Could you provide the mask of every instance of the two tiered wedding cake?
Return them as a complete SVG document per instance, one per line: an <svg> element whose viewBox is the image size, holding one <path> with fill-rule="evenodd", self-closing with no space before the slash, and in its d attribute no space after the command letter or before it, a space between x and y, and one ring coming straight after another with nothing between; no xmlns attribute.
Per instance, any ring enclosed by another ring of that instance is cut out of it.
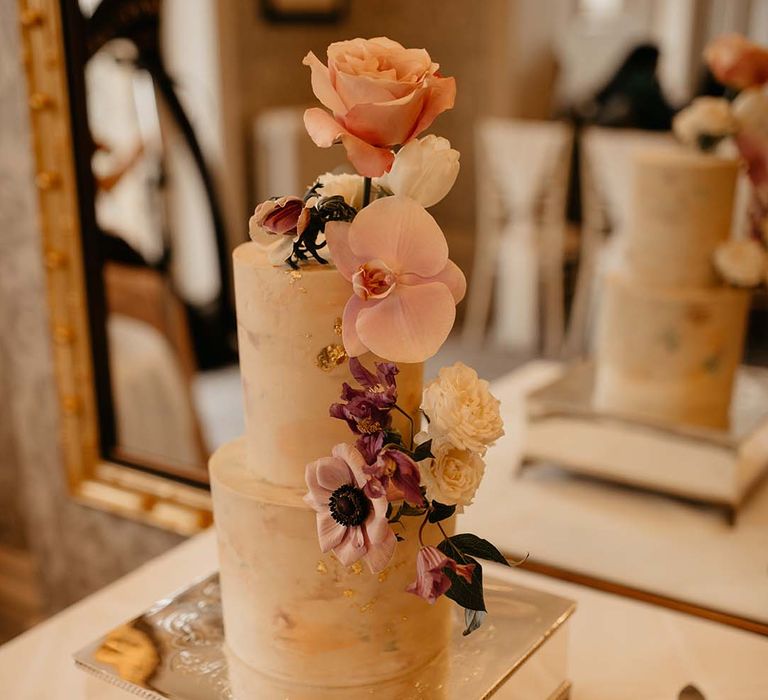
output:
<svg viewBox="0 0 768 700"><path fill-rule="evenodd" d="M427 53L381 38L331 44L326 67L310 52L303 62L311 68L313 90L329 112L316 108L305 112L306 129L319 147L341 142L358 174L323 174L303 197L285 196L260 203L250 223L252 241L234 251L239 346L246 421L246 437L219 449L209 463L218 540L225 630L232 687L244 697L272 697L270 682L293 688L290 697L347 697L375 691L376 697L405 698L419 673L447 647L451 617L447 597L464 607L465 635L481 626L485 613L480 558L507 562L489 542L469 534L453 535L454 513L471 503L485 469L484 453L503 432L498 403L474 371L460 363L447 367L422 391L423 361L435 354L448 336L465 289L464 275L449 259L444 233L426 209L447 195L458 173L458 152L437 136L416 137L454 103L455 81L441 76ZM429 423L421 433L420 409ZM429 674L439 673L440 664L431 664ZM430 697L440 697L437 681Z"/></svg>

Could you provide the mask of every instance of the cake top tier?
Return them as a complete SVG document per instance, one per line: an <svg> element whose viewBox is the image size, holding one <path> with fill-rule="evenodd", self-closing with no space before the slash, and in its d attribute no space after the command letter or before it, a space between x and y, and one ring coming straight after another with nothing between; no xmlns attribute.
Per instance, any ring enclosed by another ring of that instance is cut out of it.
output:
<svg viewBox="0 0 768 700"><path fill-rule="evenodd" d="M730 232L738 164L736 160L701 154L679 147L670 146L638 150L633 157L633 184L631 222L626 239L625 261L627 273L640 281L665 287L702 287L717 284L712 264L712 256L717 245L728 237Z"/></svg>
<svg viewBox="0 0 768 700"><path fill-rule="evenodd" d="M329 453L335 444L349 441L350 432L346 422L329 417L329 406L338 400L343 382L354 383L341 339L341 323L344 307L351 292L351 286L332 265L304 264L299 271L274 267L255 243L245 243L234 251L234 272L241 374L243 383L249 470L259 479L277 485L305 489L305 465ZM409 413L416 416L421 396L422 365L401 365L398 380L401 403ZM376 358L368 355L362 358L371 369Z"/></svg>

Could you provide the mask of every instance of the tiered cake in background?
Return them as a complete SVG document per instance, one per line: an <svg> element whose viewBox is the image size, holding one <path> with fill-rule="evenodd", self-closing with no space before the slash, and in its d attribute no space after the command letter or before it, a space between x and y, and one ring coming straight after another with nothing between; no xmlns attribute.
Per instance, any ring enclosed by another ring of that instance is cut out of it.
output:
<svg viewBox="0 0 768 700"><path fill-rule="evenodd" d="M749 298L749 292L724 285L716 274L712 258L717 249L730 235L738 161L672 147L638 152L634 159L633 212L620 266L606 275L601 299L597 343L597 371L594 401L597 409L669 423L721 427L727 426L734 374L741 360Z"/></svg>

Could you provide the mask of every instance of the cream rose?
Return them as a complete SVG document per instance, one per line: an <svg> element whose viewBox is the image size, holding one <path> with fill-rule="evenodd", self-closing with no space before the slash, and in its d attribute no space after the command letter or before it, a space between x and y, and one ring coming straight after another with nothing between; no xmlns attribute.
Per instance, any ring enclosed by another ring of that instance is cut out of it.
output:
<svg viewBox="0 0 768 700"><path fill-rule="evenodd" d="M376 180L377 184L395 194L410 197L427 209L442 200L453 187L459 172L459 152L451 147L450 143L447 139L430 134L420 139L412 140L399 150L389 173Z"/></svg>
<svg viewBox="0 0 768 700"><path fill-rule="evenodd" d="M726 99L705 96L697 98L686 108L680 111L673 120L673 130L678 139L684 144L707 150L717 144L722 138L732 135L737 129L737 124L732 112L730 104Z"/></svg>
<svg viewBox="0 0 768 700"><path fill-rule="evenodd" d="M346 203L358 210L362 207L364 184L363 179L360 175L347 173L335 174L327 172L319 176L318 181L321 185L317 190L318 195L325 197L335 196L339 195L343 197Z"/></svg>
<svg viewBox="0 0 768 700"><path fill-rule="evenodd" d="M718 272L725 281L735 286L742 287L753 287L763 283L766 273L766 253L761 244L752 239L742 239L740 240L730 240L720 245L714 253L714 264Z"/></svg>
<svg viewBox="0 0 768 700"><path fill-rule="evenodd" d="M432 443L432 452L435 458L419 463L422 482L426 489L427 498L446 505L466 506L471 504L484 473L485 467L484 461L478 453L457 448L447 439L434 439Z"/></svg>
<svg viewBox="0 0 768 700"><path fill-rule="evenodd" d="M484 454L487 447L504 434L503 425L499 410L500 402L490 393L488 382L479 378L475 370L458 361L453 366L441 368L437 378L425 387L421 408L429 419L428 432L433 439L447 439L458 449Z"/></svg>

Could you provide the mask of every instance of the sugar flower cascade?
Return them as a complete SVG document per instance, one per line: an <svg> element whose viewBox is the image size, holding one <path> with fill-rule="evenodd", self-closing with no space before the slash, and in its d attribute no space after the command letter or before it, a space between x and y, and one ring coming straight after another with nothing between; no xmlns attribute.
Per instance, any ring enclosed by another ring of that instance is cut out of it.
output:
<svg viewBox="0 0 768 700"><path fill-rule="evenodd" d="M751 197L749 213L749 235L723 242L714 253L713 266L725 282L735 287L752 288L768 283L768 138L768 49L753 43L740 34L725 34L715 39L705 48L704 57L712 74L726 89L726 97L700 97L676 115L673 124L674 133L682 143L704 152L737 152L743 163L751 185Z"/></svg>
<svg viewBox="0 0 768 700"><path fill-rule="evenodd" d="M485 470L485 451L504 433L498 403L474 370L460 363L443 369L425 390L421 409L428 428L420 431L421 416L409 416L398 403L397 363L420 363L436 354L448 336L467 286L462 271L451 261L445 235L427 208L439 203L450 191L459 173L459 154L444 137L424 133L441 113L453 107L456 91L454 78L444 76L424 49L409 49L385 37L335 42L327 48L327 64L309 52L302 62L309 67L313 91L323 107L308 108L303 118L308 133L316 145L325 148L340 143L355 172L322 173L303 195L277 196L258 205L250 222L250 234L274 266L333 265L349 285L350 295L342 314L342 339L356 387L344 382L339 401L330 406L330 417L346 422L354 438L306 466L307 504L315 511L320 550L332 553L346 567L362 560L376 574L387 568L404 533L404 518L419 518L418 536L421 547L413 564L414 581L406 590L431 604L443 594L465 608L465 635L479 627L485 614L480 559L509 563L491 543L470 534L449 535L445 522L472 502ZM410 426L406 436L394 429L393 413L405 414ZM438 545L426 544L428 527ZM369 353L384 361L363 360Z"/></svg>

